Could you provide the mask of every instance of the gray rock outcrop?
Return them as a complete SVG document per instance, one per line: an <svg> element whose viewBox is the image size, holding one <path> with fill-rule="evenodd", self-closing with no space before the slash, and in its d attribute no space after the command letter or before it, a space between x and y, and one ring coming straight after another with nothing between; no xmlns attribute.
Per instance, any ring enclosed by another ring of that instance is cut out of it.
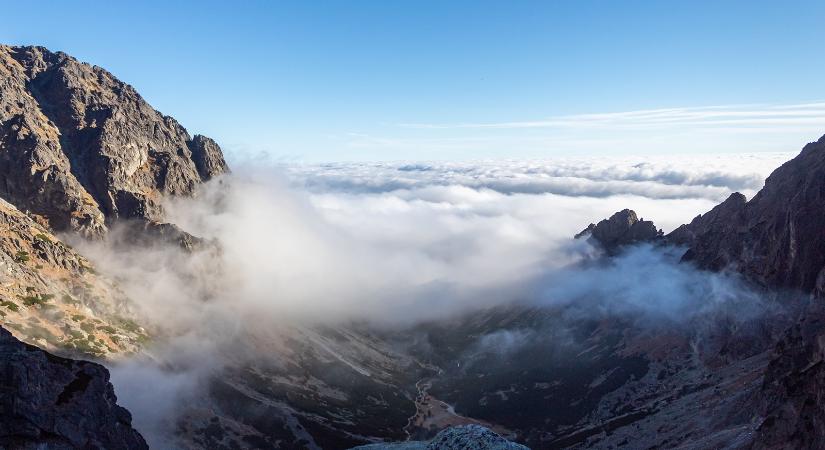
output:
<svg viewBox="0 0 825 450"><path fill-rule="evenodd" d="M639 219L634 211L625 209L614 214L610 218L602 220L597 224L591 224L575 236L576 239L587 237L592 242L596 243L605 250L608 255L615 255L627 246L644 242L654 242L662 240L662 231L656 228L653 222Z"/></svg>
<svg viewBox="0 0 825 450"><path fill-rule="evenodd" d="M825 449L825 414L821 406L825 400L825 307L822 303L825 293L825 136L805 146L799 155L775 170L767 179L764 187L749 201L740 193L735 193L722 203L665 236L666 243L688 247L682 258L703 269L715 271L730 270L738 272L750 281L771 289L785 289L810 294L811 303L797 324L787 331L774 350L754 407L762 417L750 446L754 449ZM612 225L602 227L608 238L596 237L597 225L590 231L599 242L620 242L621 230L630 229L623 218Z"/></svg>
<svg viewBox="0 0 825 450"><path fill-rule="evenodd" d="M117 218L165 222L160 200L163 195L191 196L199 184L228 171L219 146L211 139L201 136L191 137L177 121L156 111L132 88L102 68L83 63L61 52L53 52L41 47L15 47L0 45L0 191L0 195L20 209L42 216L55 230L74 230L89 235L102 235Z"/></svg>
<svg viewBox="0 0 825 450"><path fill-rule="evenodd" d="M479 425L464 425L447 428L441 431L430 441L418 441L382 444L372 444L356 447L352 450L482 450L529 450L528 447L510 441L489 429Z"/></svg>
<svg viewBox="0 0 825 450"><path fill-rule="evenodd" d="M751 280L767 287L799 289L808 292L825 291L825 206L825 136L816 142L806 145L799 155L775 170L767 179L763 188L748 202L742 194L734 193L724 202L668 235L669 241L687 245L689 249L683 258L702 268L711 270L734 269Z"/></svg>
<svg viewBox="0 0 825 450"><path fill-rule="evenodd" d="M4 329L0 327L0 448L19 450L51 449L58 450L78 449L115 450L148 449L144 439L131 425L131 416L128 411L117 405L113 388L109 381L109 373L104 367L94 363L57 357L35 347L21 342Z"/></svg>

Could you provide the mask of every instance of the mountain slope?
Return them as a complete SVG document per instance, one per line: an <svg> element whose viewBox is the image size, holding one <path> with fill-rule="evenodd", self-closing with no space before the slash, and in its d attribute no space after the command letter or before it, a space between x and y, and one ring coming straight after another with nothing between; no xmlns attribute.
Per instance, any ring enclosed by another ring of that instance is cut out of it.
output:
<svg viewBox="0 0 825 450"><path fill-rule="evenodd" d="M145 331L135 323L134 304L113 282L95 271L92 263L60 240L45 227L19 211L12 205L0 199L0 317L4 326L26 341L53 351L101 357L111 354L135 352L146 338Z"/></svg>
<svg viewBox="0 0 825 450"><path fill-rule="evenodd" d="M24 210L42 216L55 230L73 230L94 235L103 234L114 219L131 218L163 222L163 213L160 201L162 195L192 195L198 184L228 171L220 149L212 139L201 136L191 137L177 121L156 111L130 86L120 81L104 69L81 62L61 52L53 52L41 47L20 47L0 46L0 196Z"/></svg>

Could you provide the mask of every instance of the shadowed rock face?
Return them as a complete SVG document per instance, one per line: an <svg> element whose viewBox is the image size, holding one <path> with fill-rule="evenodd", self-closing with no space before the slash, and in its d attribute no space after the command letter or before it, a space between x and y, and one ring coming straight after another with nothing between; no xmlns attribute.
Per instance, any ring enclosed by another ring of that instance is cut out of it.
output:
<svg viewBox="0 0 825 450"><path fill-rule="evenodd" d="M591 241L595 241L610 255L615 255L625 246L645 242L654 242L662 239L662 232L658 230L652 221L640 220L634 211L626 209L613 214L610 218L602 220L597 224L592 224L574 237L578 239L589 235Z"/></svg>
<svg viewBox="0 0 825 450"><path fill-rule="evenodd" d="M800 291L811 296L811 302L796 324L787 331L770 354L770 361L764 371L764 379L753 400L754 412L759 421L748 447L755 449L825 449L825 411L821 408L825 400L825 244L825 137L805 146L800 154L774 171L767 179L764 187L749 202L741 193L735 193L708 212L683 225L664 237L665 243L688 247L681 259L704 269L715 271L735 270L749 280L770 289ZM610 253L635 240L626 238L633 225L635 216L623 211L585 230Z"/></svg>
<svg viewBox="0 0 825 450"><path fill-rule="evenodd" d="M117 405L108 371L98 364L61 358L19 341L4 329L0 328L0 448L17 449L104 449L111 450L148 448L142 437L131 425L131 416L128 411Z"/></svg>
<svg viewBox="0 0 825 450"><path fill-rule="evenodd" d="M0 46L0 190L0 196L22 209L43 216L56 230L73 230L93 235L103 234L113 219L132 218L164 222L160 199L164 195L192 195L197 185L228 170L219 147L212 139L201 136L192 137L175 120L156 111L130 86L120 81L104 69L81 62L61 52L53 52L41 47L20 47Z"/></svg>
<svg viewBox="0 0 825 450"><path fill-rule="evenodd" d="M821 406L825 400L825 308L821 302L825 293L825 137L805 146L800 154L777 169L767 178L764 188L749 202L738 192L718 206L667 236L669 241L689 247L683 258L709 270L733 269L749 279L770 288L786 288L812 294L812 302L797 324L790 328L774 349L758 398L763 418L751 447L755 449L825 449L825 412Z"/></svg>
<svg viewBox="0 0 825 450"><path fill-rule="evenodd" d="M712 210L671 233L668 239L690 246L685 258L702 268L719 271L730 266L750 279L765 286L798 289L808 292L822 292L825 285L825 241L823 233L825 229L825 136L818 141L807 145L798 156L782 165L767 178L764 188L746 203L744 195L736 193Z"/></svg>

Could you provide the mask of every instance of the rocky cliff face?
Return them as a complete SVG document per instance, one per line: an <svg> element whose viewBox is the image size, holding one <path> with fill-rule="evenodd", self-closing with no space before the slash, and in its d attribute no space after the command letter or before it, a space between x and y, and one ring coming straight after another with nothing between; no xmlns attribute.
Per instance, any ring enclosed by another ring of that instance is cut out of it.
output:
<svg viewBox="0 0 825 450"><path fill-rule="evenodd" d="M722 203L665 236L662 242L688 248L681 259L704 269L715 271L729 270L741 273L745 278L770 290L785 290L810 294L811 301L798 320L778 341L774 349L766 353L766 367L756 367L753 374L761 374L762 380L753 391L751 404L742 407L753 409L757 424L750 439L736 444L736 448L747 446L756 449L825 449L825 415L821 407L825 399L825 305L821 302L825 294L825 153L825 137L805 146L800 154L777 169L767 179L764 187L749 202L741 193L734 193ZM637 238L632 232L635 215L623 211L583 231L611 254L618 252L623 245L659 239L648 232Z"/></svg>
<svg viewBox="0 0 825 450"><path fill-rule="evenodd" d="M0 448L27 450L47 448L56 450L80 449L119 450L148 448L140 434L131 427L131 417L128 411L117 405L108 371L98 364L61 358L19 341L4 329L0 328Z"/></svg>
<svg viewBox="0 0 825 450"><path fill-rule="evenodd" d="M825 293L825 167L825 137L805 146L800 154L777 169L767 178L764 188L748 202L742 194L734 193L723 203L666 236L667 242L688 247L682 259L707 270L735 270L754 282L771 289L786 289L811 294L811 303L796 324L789 329L771 353L761 388L755 395L762 418L751 445L754 449L825 449L825 415L821 407L825 397L825 306L821 303Z"/></svg>
<svg viewBox="0 0 825 450"><path fill-rule="evenodd" d="M807 145L798 156L779 167L767 178L764 188L749 202L738 192L708 213L675 231L669 237L690 246L684 258L704 269L719 270L729 267L742 273L750 279L766 286L800 289L806 292L821 291L825 288L825 241L822 237L825 222L825 136L816 142Z"/></svg>
<svg viewBox="0 0 825 450"><path fill-rule="evenodd" d="M591 224L574 237L578 239L586 237L601 247L610 255L614 255L621 251L626 246L643 242L654 242L662 239L662 232L656 228L652 221L640 220L634 211L625 209L614 214L610 218L602 220L597 224Z"/></svg>
<svg viewBox="0 0 825 450"><path fill-rule="evenodd" d="M103 236L114 223L130 218L128 235L136 240L170 241L191 249L201 242L165 220L160 200L165 196L192 196L199 184L228 171L219 146L209 138L189 135L175 120L154 110L133 89L103 69L80 62L70 56L38 47L0 47L0 320L0 448L111 449L147 448L139 434L131 426L130 413L116 405L107 371L100 365L57 357L20 342L5 330L11 330L18 338L62 355L101 358L140 351L148 338L133 309L133 303L112 281L97 273L92 263L54 235L55 231L73 231L88 236Z"/></svg>
<svg viewBox="0 0 825 450"><path fill-rule="evenodd" d="M0 196L21 208L43 217L55 230L73 230L94 235L103 234L113 220L128 218L164 222L160 200L163 195L192 195L197 185L227 171L221 151L215 142L203 136L191 137L177 121L156 111L132 88L102 68L83 63L61 52L53 52L41 47L0 47Z"/></svg>

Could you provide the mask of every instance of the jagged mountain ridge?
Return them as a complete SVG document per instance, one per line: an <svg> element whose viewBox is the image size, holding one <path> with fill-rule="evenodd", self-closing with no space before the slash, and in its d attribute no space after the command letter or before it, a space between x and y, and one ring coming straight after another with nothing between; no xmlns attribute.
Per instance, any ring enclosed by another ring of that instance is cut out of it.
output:
<svg viewBox="0 0 825 450"><path fill-rule="evenodd" d="M388 336L373 336L369 331L313 330L289 335L289 345L302 351L285 353L277 365L243 362L218 376L210 394L179 426L188 447L232 448L236 446L337 448L383 439L401 439L406 434L431 435L450 420L509 427L514 436L543 448L646 446L692 445L699 448L752 445L762 448L820 448L825 441L809 430L824 429L818 408L824 392L820 317L814 307L805 321L793 327L772 355L763 347L786 322L778 320L767 330L746 322L730 334L715 336L708 348L696 350L690 334L643 335L626 323L607 320L577 325L592 348L581 364L554 367L561 377L532 366L529 380L522 371L496 366L493 370L447 366L466 353L476 340L457 336L479 337L501 323L533 328L560 311L533 311L523 308L512 311L487 311L448 325L439 354L398 352ZM0 174L5 176L0 192L37 221L8 205L15 222L29 228L1 245L16 267L17 291L0 292L6 302L22 296L35 298L20 321L10 314L3 322L28 329L31 315L40 318L42 295L26 292L25 276L59 279L36 267L49 265L50 251L41 234L56 246L49 228L99 235L119 219L134 218L155 229L164 219L159 200L165 195L191 195L198 183L227 171L218 145L204 137L191 137L172 119L155 112L129 87L102 70L38 47L0 47L3 77L0 87ZM648 239L690 247L683 259L710 270L736 269L764 287L796 288L819 293L822 267L819 229L823 151L822 139L772 175L765 187L750 203L738 194L663 239L651 222L642 222L627 210L612 222L621 225L613 252ZM437 336L444 324L428 324L408 332ZM92 342L111 344L93 320ZM413 397L424 380L433 384L424 401ZM36 255L30 266L14 258L19 250ZM535 409L560 403L576 413ZM732 417L708 414L700 405L712 405ZM423 356L436 358L445 369L421 363ZM44 315L49 324L70 324L67 319ZM85 269L75 268L63 275L78 279ZM586 401L563 396L572 388ZM654 341L664 341L670 348L650 347ZM494 408L515 414L504 418ZM274 339L262 339L261 346L271 345ZM535 355L521 355L536 365ZM745 401L751 393L758 403ZM701 416L704 424L690 421Z"/></svg>
<svg viewBox="0 0 825 450"><path fill-rule="evenodd" d="M722 203L665 236L664 242L688 247L681 260L710 271L735 271L768 290L789 290L809 294L812 300L767 356L769 362L759 371L763 380L751 406L758 421L752 439L741 445L756 449L817 449L825 447L825 417L820 406L825 399L825 308L822 302L825 294L825 141L824 137L805 146L799 155L777 168L766 180L764 187L749 201L740 193L734 193ZM605 248L611 243L598 240Z"/></svg>
<svg viewBox="0 0 825 450"><path fill-rule="evenodd" d="M160 200L163 195L192 195L198 184L228 171L220 148L214 141L203 136L191 137L177 121L156 111L132 88L102 68L83 63L61 52L53 52L39 46L15 47L0 45L0 175L0 196L24 210L42 216L55 230L72 230L94 235L104 234L112 221L119 219L136 219L165 222Z"/></svg>
<svg viewBox="0 0 825 450"><path fill-rule="evenodd" d="M825 135L817 141L806 145L799 155L775 170L766 180L764 187L748 202L742 194L734 193L726 201L670 234L672 240L690 246L684 258L705 269L716 270L732 268L756 282L768 287L799 289L806 292L825 290L825 242L821 234L825 224L825 189L822 184L825 173Z"/></svg>
<svg viewBox="0 0 825 450"><path fill-rule="evenodd" d="M790 328L774 350L760 394L761 409L765 418L758 428L753 449L817 449L825 447L825 416L820 408L825 398L825 309L821 301L825 298L825 158L825 135L817 141L806 145L800 154L777 169L767 179L764 187L749 202L740 194L735 194L708 214L699 217L685 227L691 237L685 241L690 245L684 259L711 270L736 270L755 282L772 289L794 289L810 294L813 300L795 325Z"/></svg>

